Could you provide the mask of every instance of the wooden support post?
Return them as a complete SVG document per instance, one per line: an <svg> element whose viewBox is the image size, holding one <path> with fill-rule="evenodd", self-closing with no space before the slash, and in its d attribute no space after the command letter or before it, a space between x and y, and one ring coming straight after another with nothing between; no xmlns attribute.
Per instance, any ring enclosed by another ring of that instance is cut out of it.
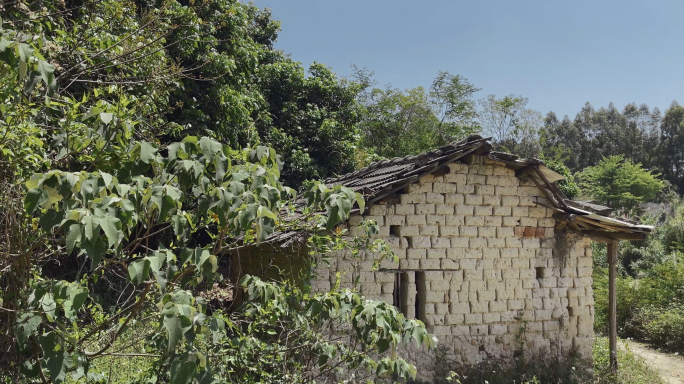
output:
<svg viewBox="0 0 684 384"><path fill-rule="evenodd" d="M618 258L618 240L612 240L607 247L607 256L609 267L609 327L610 357L610 369L615 372L618 370L617 356L617 333L616 314L617 308L616 285L616 266Z"/></svg>

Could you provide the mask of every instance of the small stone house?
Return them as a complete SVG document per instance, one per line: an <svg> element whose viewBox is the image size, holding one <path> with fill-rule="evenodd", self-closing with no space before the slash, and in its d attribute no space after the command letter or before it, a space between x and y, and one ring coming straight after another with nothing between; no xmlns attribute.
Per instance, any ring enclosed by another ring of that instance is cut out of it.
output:
<svg viewBox="0 0 684 384"><path fill-rule="evenodd" d="M644 239L651 227L609 217L610 208L583 202L570 201L556 185L563 177L535 159L519 159L514 155L491 151L491 145L478 135L421 155L380 161L358 171L327 181L329 185L342 184L363 194L367 202L366 210L353 215L346 224L351 235L359 234L357 225L364 219L374 219L381 228L380 236L388 241L400 262L383 261L378 271L371 271L373 260L361 260L360 289L365 296L395 304L408 318L421 319L456 361L465 364L477 363L485 359L509 359L520 354L564 357L575 354L590 360L593 340L594 302L592 288L592 240ZM335 283L337 271L342 273L344 283L351 283L352 259L340 252L332 257L329 266L319 266L314 287L323 290ZM242 271L264 274L276 273L263 257L243 257ZM409 359L423 371L432 369L433 359L422 350L408 350ZM290 268L298 268L298 258L289 258ZM276 266L283 269L282 260Z"/></svg>

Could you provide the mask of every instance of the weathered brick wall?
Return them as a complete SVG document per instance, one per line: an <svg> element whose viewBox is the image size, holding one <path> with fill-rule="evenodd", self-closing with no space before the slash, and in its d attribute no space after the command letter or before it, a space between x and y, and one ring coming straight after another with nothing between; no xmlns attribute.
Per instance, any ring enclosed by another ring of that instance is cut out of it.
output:
<svg viewBox="0 0 684 384"><path fill-rule="evenodd" d="M471 156L466 163L450 164L448 173L441 176L428 176L398 194L372 206L365 218L376 220L381 228L381 236L388 241L399 258L399 265L384 260L380 268L405 270L409 282L405 311L410 319L416 317L416 292L424 311L423 320L442 345L446 345L457 361L467 364L478 362L486 358L507 358L524 351L525 355L566 356L574 351L585 358L591 358L593 327L592 257L588 239L554 231L553 212L534 203L547 201L537 187L517 178L514 171L481 156ZM372 259L359 261L361 291L368 297L392 302L395 274L390 272L371 272ZM319 267L320 280L315 285L326 290L335 280L336 271L343 272L343 284L351 283L354 260L340 252L332 258L330 267ZM430 370L434 359L424 352L411 350L409 356L420 368ZM356 226L364 218L357 216L348 220L350 234L359 234ZM416 285L417 272L426 279L424 284Z"/></svg>

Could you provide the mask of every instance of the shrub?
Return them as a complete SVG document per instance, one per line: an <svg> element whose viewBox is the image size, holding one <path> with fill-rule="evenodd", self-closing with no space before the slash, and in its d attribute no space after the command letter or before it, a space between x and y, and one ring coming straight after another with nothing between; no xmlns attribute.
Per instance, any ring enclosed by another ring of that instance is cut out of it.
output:
<svg viewBox="0 0 684 384"><path fill-rule="evenodd" d="M669 262L657 265L649 271L648 275L640 279L635 279L629 276L618 276L616 280L617 296L617 313L618 333L623 337L631 337L641 339L651 339L646 328L645 322L651 323L657 317L663 321L676 318L670 315L661 318L655 314L668 312L681 313L682 298L684 298L684 267L683 263L675 264ZM595 267L594 272L595 319L594 327L596 332L602 334L607 334L608 328L608 273L607 268ZM671 341L675 345L684 344L684 333L670 335L669 337L677 340ZM677 325L672 323L671 328L676 329Z"/></svg>
<svg viewBox="0 0 684 384"><path fill-rule="evenodd" d="M664 384L663 380L656 371L652 369L646 364L642 358L635 354L626 346L619 346L618 351L618 370L617 374L611 372L609 361L609 339L601 336L594 339L593 356L594 377L593 384Z"/></svg>
<svg viewBox="0 0 684 384"><path fill-rule="evenodd" d="M541 356L528 361L518 360L512 366L509 361L488 361L468 367L458 367L437 349L435 357L435 365L440 366L446 364L450 366L443 369L435 377L434 384L541 384L664 384L662 378L637 355L632 352L627 346L620 346L618 353L619 370L616 375L610 370L609 361L609 340L604 337L598 337L594 339L593 356L593 365L583 361L570 359L565 361L545 358ZM593 367L593 372L587 367Z"/></svg>
<svg viewBox="0 0 684 384"><path fill-rule="evenodd" d="M644 338L648 341L666 350L676 352L684 352L684 305L678 303L668 308L652 307L642 308L635 317L635 322L641 325L643 329Z"/></svg>

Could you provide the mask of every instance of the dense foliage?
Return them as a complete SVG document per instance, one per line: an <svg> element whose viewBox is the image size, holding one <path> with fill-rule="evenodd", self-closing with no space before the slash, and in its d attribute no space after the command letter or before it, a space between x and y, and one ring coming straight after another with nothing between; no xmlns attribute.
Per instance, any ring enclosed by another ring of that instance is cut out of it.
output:
<svg viewBox="0 0 684 384"><path fill-rule="evenodd" d="M269 48L277 26L255 6L230 1L184 4L172 1L157 6L142 2L99 1L80 3L46 2L9 4L0 21L0 67L3 78L0 110L0 160L3 166L0 181L0 315L0 347L3 351L2 377L47 383L69 381L112 382L112 364L129 368L131 374L117 378L124 382L210 383L215 382L306 382L339 374L411 377L416 369L395 353L399 345L415 340L418 344L435 345L420 321L405 319L397 309L337 285L329 292L311 293L304 275L301 281L266 281L247 275L238 284L248 293L245 305L234 309L209 308L203 293L207 287L230 283L217 271L234 250L262 243L276 232L295 230L308 234L313 265L332 249L350 249L353 255L372 251L379 259L393 256L385 243L369 238L378 232L375 223L363 223L364 239L347 239L344 232L329 232L348 217L353 206L365 207L361 196L348 189L307 182L304 197L282 183L283 161L270 146L257 145L269 129L284 132L308 124L310 130L301 134L310 140L320 130L335 135L339 107L355 100L338 98L344 87L323 67L314 67L312 79L295 76L294 87L310 88L311 103L330 97L336 101L310 107L316 111L276 126L255 122L268 103L260 77L274 61L290 62ZM284 114L290 117L306 109L294 105ZM283 93L299 98L293 90L279 89Z"/></svg>
<svg viewBox="0 0 684 384"><path fill-rule="evenodd" d="M430 151L438 147L457 140L479 130L476 120L476 106L472 95L480 89L470 84L464 77L446 72L440 72L428 90L418 87L404 91L389 87L368 89L361 95L366 109L360 125L362 146L373 153L389 158ZM364 71L357 72L358 83L370 86L371 80Z"/></svg>
<svg viewBox="0 0 684 384"><path fill-rule="evenodd" d="M628 104L621 113L612 103L606 108L594 109L588 102L572 121L567 115L561 121L552 111L547 115L539 132L542 151L547 154L560 153L564 158L564 163L573 173L598 164L604 158L620 155L635 164L642 164L645 169L662 174L664 179L670 182L679 193L683 192L684 184L682 161L684 154L684 109L674 101L663 117L658 108L649 109L646 105Z"/></svg>
<svg viewBox="0 0 684 384"><path fill-rule="evenodd" d="M643 169L640 164L635 164L620 155L604 158L595 166L584 169L578 176L583 192L594 200L613 208L630 210L635 208L641 203L653 201L664 187L663 181L659 179L659 175Z"/></svg>
<svg viewBox="0 0 684 384"><path fill-rule="evenodd" d="M647 215L643 218L648 224L657 225L654 231L645 242L621 242L619 271L617 282L617 313L619 334L624 337L631 337L652 342L656 345L677 352L684 352L684 319L681 300L684 296L684 255L682 251L682 216L684 212L684 205L678 197L672 197L656 215ZM596 303L595 328L600 333L606 333L608 312L607 302L608 286L605 253L605 247L597 246L594 253L595 264L594 279L594 290Z"/></svg>
<svg viewBox="0 0 684 384"><path fill-rule="evenodd" d="M417 154L477 132L492 137L496 149L541 159L568 179L558 184L569 197L587 197L625 211L658 198L666 203L662 215L643 219L659 227L644 244L622 244L619 300L621 332L659 342L678 351L684 344L681 298L684 205L677 199L662 199L660 174L680 193L684 187L684 109L675 103L664 113L631 103L621 113L613 106L596 110L587 104L573 120L530 110L523 96L488 97L476 103L477 88L462 76L440 71L431 86L402 90L376 87L369 72L357 70L350 80L341 78L323 64L315 63L307 69L274 47L280 27L268 10L237 0L162 1L127 0L46 0L5 2L0 5L0 339L2 376L44 382L259 382L280 383L412 377L416 370L396 353L400 343L435 344L421 322L404 318L392 305L366 299L353 289L335 286L328 292L311 292L307 274L282 281L266 281L250 275L238 282L220 273L236 250L261 244L275 233L298 230L308 235L309 267L325 259L328 252L345 248L358 258L368 251L380 259L394 256L384 242L375 239L377 225L364 221L362 237L349 239L344 231L330 231L364 201L352 190L311 181L348 172L379 158ZM206 292L233 286L245 290L247 301L238 308L209 306ZM597 330L605 319L603 271L597 268Z"/></svg>

